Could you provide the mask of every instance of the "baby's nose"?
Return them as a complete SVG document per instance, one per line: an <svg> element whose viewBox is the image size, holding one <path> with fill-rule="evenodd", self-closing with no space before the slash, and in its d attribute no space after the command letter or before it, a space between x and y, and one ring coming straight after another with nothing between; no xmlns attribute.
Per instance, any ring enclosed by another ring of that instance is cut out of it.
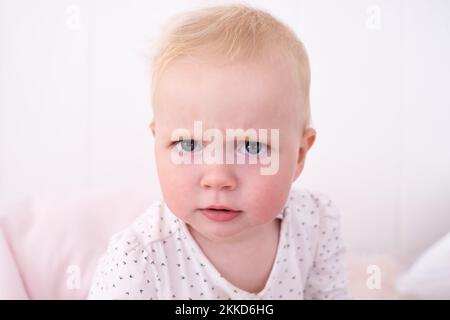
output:
<svg viewBox="0 0 450 320"><path fill-rule="evenodd" d="M236 188L237 184L236 178L231 168L226 165L221 164L219 165L208 165L202 177L201 182L201 187L205 189L211 189L211 188L219 190L233 190Z"/></svg>

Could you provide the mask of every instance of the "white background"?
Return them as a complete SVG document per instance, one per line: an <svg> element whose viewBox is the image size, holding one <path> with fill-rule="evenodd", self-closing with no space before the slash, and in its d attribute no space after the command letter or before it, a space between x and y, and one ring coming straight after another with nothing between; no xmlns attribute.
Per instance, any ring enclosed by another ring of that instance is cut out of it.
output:
<svg viewBox="0 0 450 320"><path fill-rule="evenodd" d="M445 0L399 0L377 1L351 0L248 1L246 2L268 10L295 30L309 51L312 69L312 117L318 136L298 184L330 195L341 210L346 243L350 251L364 253L391 253L408 256L418 254L450 229L450 96L450 2ZM152 42L167 18L183 10L219 1L78 0L0 0L0 201L7 201L40 192L101 186L138 185L151 189L155 198L160 196L153 153L153 141L148 127L151 117L149 86L149 55Z"/></svg>

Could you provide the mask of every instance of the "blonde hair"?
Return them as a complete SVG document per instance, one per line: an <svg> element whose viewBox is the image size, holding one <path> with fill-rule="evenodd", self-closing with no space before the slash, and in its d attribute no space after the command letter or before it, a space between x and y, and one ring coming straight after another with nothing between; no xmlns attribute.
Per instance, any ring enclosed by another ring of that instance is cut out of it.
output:
<svg viewBox="0 0 450 320"><path fill-rule="evenodd" d="M242 4L227 5L208 7L177 15L170 21L161 37L152 62L152 105L154 105L154 97L158 81L168 64L178 57L198 55L205 52L211 54L215 53L229 61L240 58L252 58L264 54L263 49L268 46L273 47L277 46L293 58L304 96L304 108L303 112L304 118L303 129L311 125L311 119L309 101L310 75L309 59L302 43L290 28L276 19L270 13Z"/></svg>

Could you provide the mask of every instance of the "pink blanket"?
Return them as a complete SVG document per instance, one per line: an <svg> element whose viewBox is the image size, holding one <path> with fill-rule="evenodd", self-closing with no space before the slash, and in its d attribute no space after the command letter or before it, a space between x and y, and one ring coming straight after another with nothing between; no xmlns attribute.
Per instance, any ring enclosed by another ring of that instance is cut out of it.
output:
<svg viewBox="0 0 450 320"><path fill-rule="evenodd" d="M0 205L0 299L85 299L97 261L106 248L107 243L112 234L124 228L151 203L158 198L144 188L127 189L78 191L70 194L61 192L27 197Z"/></svg>

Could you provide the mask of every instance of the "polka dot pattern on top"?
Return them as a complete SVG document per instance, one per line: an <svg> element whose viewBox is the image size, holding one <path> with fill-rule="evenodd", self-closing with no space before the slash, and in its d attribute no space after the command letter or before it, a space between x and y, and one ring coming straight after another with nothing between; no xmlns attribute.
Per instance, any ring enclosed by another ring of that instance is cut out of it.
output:
<svg viewBox="0 0 450 320"><path fill-rule="evenodd" d="M111 238L106 253L100 258L91 283L88 299L278 299L349 299L348 282L344 261L345 250L341 236L339 211L325 194L292 187L283 211L276 216L281 220L279 241L274 264L264 289L257 293L248 292L235 286L225 279L203 253L189 232L185 223L174 215L163 201L156 201L126 229L116 234Z"/></svg>

